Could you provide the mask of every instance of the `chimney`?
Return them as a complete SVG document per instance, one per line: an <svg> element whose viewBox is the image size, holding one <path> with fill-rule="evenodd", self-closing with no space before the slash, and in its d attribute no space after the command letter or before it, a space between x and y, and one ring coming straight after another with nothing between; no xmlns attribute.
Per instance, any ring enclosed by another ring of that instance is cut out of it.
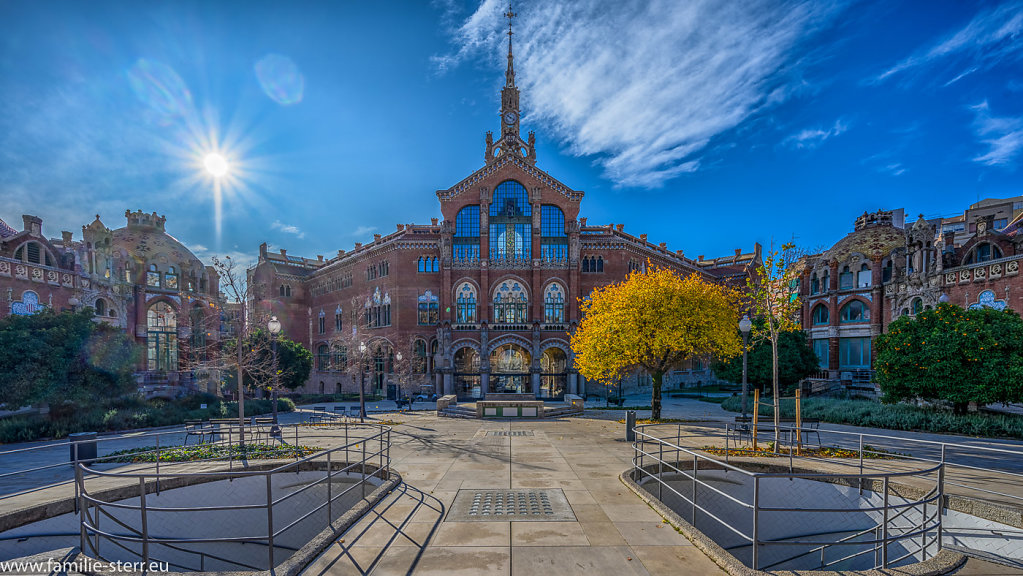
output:
<svg viewBox="0 0 1023 576"><path fill-rule="evenodd" d="M345 254L345 250L341 249L340 248L337 252L337 256L340 258L341 257Z"/></svg>
<svg viewBox="0 0 1023 576"><path fill-rule="evenodd" d="M323 262L324 258L324 256L322 255L317 255L317 258L319 262Z"/></svg>
<svg viewBox="0 0 1023 576"><path fill-rule="evenodd" d="M954 247L955 231L948 231L943 234L944 252L954 252Z"/></svg>
<svg viewBox="0 0 1023 576"><path fill-rule="evenodd" d="M379 234L374 234L374 242L376 242L380 241L381 237L381 235Z"/></svg>
<svg viewBox="0 0 1023 576"><path fill-rule="evenodd" d="M265 259L265 258L267 254L268 247L266 242L264 242L260 244L259 249L259 255L260 259Z"/></svg>
<svg viewBox="0 0 1023 576"><path fill-rule="evenodd" d="M741 250L742 249L738 248L736 249L735 250L735 255L737 259L740 255L741 257Z"/></svg>
<svg viewBox="0 0 1023 576"><path fill-rule="evenodd" d="M355 249L357 250L361 248L362 247L362 243L360 242L356 242L355 245Z"/></svg>
<svg viewBox="0 0 1023 576"><path fill-rule="evenodd" d="M676 255L680 258L684 257L684 250L680 249L678 250L676 250Z"/></svg>
<svg viewBox="0 0 1023 576"><path fill-rule="evenodd" d="M404 225L402 224L397 224L396 227L397 231L403 231L404 229Z"/></svg>
<svg viewBox="0 0 1023 576"><path fill-rule="evenodd" d="M282 248L281 250L280 248L280 254L281 256L286 258L287 252L285 251L287 250Z"/></svg>
<svg viewBox="0 0 1023 576"><path fill-rule="evenodd" d="M62 231L62 239L64 247L69 247L72 242L72 232L68 231Z"/></svg>
<svg viewBox="0 0 1023 576"><path fill-rule="evenodd" d="M623 232L624 230L624 224L618 224L616 228L618 232Z"/></svg>
<svg viewBox="0 0 1023 576"><path fill-rule="evenodd" d="M659 244L659 248L663 250L666 250L666 242L662 242Z"/></svg>
<svg viewBox="0 0 1023 576"><path fill-rule="evenodd" d="M579 218L580 227L584 227L587 226L587 218L585 217L581 217L583 218Z"/></svg>
<svg viewBox="0 0 1023 576"><path fill-rule="evenodd" d="M41 236L41 226L42 220L38 217L30 215L23 215L23 222L24 226L23 230L29 232L31 236Z"/></svg>
<svg viewBox="0 0 1023 576"><path fill-rule="evenodd" d="M640 240L645 243L647 242L647 237L649 236L645 233L641 234L640 235Z"/></svg>
<svg viewBox="0 0 1023 576"><path fill-rule="evenodd" d="M438 225L438 218L434 217L435 218L431 218L431 225L436 226Z"/></svg>
<svg viewBox="0 0 1023 576"><path fill-rule="evenodd" d="M704 261L704 255L699 255L698 258L699 263Z"/></svg>

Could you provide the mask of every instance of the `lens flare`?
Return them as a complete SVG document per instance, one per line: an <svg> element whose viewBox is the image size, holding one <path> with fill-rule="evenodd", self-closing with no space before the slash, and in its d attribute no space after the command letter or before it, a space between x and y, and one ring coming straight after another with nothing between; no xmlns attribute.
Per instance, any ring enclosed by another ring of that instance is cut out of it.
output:
<svg viewBox="0 0 1023 576"><path fill-rule="evenodd" d="M204 158L203 162L206 169L214 178L220 178L226 175L229 170L229 166L227 160L221 155L217 153L209 153Z"/></svg>
<svg viewBox="0 0 1023 576"><path fill-rule="evenodd" d="M290 58L279 54L268 54L255 63L254 67L256 75L261 87L266 95L279 104L287 106L301 102L304 94L304 78L297 66Z"/></svg>

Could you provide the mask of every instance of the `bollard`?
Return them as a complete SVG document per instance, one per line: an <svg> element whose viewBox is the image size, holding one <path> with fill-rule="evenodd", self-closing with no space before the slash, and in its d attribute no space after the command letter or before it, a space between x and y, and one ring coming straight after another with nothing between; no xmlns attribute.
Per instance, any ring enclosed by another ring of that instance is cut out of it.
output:
<svg viewBox="0 0 1023 576"><path fill-rule="evenodd" d="M635 441L635 433L636 415L636 411L631 410L626 412L626 437L627 441Z"/></svg>

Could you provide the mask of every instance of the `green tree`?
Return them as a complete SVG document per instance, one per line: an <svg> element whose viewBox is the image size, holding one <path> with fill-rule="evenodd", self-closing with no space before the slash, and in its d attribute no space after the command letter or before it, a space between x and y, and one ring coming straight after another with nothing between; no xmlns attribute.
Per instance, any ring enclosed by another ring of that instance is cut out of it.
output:
<svg viewBox="0 0 1023 576"><path fill-rule="evenodd" d="M819 361L812 349L805 333L801 331L788 331L779 333L778 350L778 378L780 386L785 389L795 386L801 380L819 370ZM771 342L761 341L752 346L748 354L747 376L750 383L762 390L773 384L773 360ZM718 378L733 382L741 382L742 372L742 358L739 356L722 361L716 359L711 366Z"/></svg>
<svg viewBox="0 0 1023 576"><path fill-rule="evenodd" d="M751 267L746 286L746 300L755 318L751 335L752 343L766 342L770 343L772 366L772 391L774 407L775 450L780 446L780 394L779 345L783 333L799 330L800 326L798 315L800 304L798 297L799 267L799 255L793 243L785 243L779 252L773 248L764 254L762 261Z"/></svg>
<svg viewBox="0 0 1023 576"><path fill-rule="evenodd" d="M891 323L888 332L878 337L875 345L877 350L876 375L885 402L916 399L941 400L952 403L957 412L963 412L970 401L980 404L1018 402L1023 401L1023 321L1016 312L990 309L968 310L949 304L940 304L936 309L923 311L914 317L904 316Z"/></svg>
<svg viewBox="0 0 1023 576"><path fill-rule="evenodd" d="M12 408L38 403L84 405L103 399L116 398L136 390L133 372L141 356L141 349L122 330L94 321L91 308L75 313L56 313L48 310L29 316L10 316L0 321L0 374L4 374L4 385L0 387L0 402Z"/></svg>
<svg viewBox="0 0 1023 576"><path fill-rule="evenodd" d="M673 270L648 266L648 271L635 271L622 282L595 289L581 304L583 320L571 337L571 345L579 372L588 379L608 382L628 369L643 368L652 376L652 419L661 418L661 390L664 374L690 358L714 357L725 358L737 355L741 347L736 327L738 319L735 294L725 287L705 282L696 273L685 278Z"/></svg>
<svg viewBox="0 0 1023 576"><path fill-rule="evenodd" d="M299 343L283 335L278 335L277 340L277 366L279 385L281 389L293 390L303 385L309 378L313 364L313 354ZM253 353L252 369L246 371L246 385L272 391L273 382L272 359L273 352L271 338L266 330L260 329L251 333L246 341L246 348Z"/></svg>

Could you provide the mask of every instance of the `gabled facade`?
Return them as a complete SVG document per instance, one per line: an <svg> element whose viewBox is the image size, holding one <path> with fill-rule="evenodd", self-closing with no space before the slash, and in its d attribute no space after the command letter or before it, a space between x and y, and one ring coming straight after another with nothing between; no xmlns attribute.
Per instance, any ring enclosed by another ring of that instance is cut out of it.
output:
<svg viewBox="0 0 1023 576"><path fill-rule="evenodd" d="M418 358L415 381L467 400L505 392L528 393L540 398L561 398L565 393L584 394L586 385L574 367L568 336L580 320L579 301L597 287L624 279L631 271L645 268L650 263L717 281L742 275L754 256L748 253L699 264L646 239L625 233L622 225L592 226L580 214L584 194L537 167L534 134L521 138L519 96L515 82L510 32L508 62L501 100L499 137L486 134L483 166L451 187L436 191L442 217L426 225L398 224L395 231L329 259L310 259L268 252L264 244L249 277L258 294L254 318L274 314L282 321L287 335L307 345L315 356L314 370L305 392L328 393L358 390L346 369L351 347L373 343L382 357L374 359L375 391L392 394L394 377L381 375L393 372L392 358L398 353Z"/></svg>

